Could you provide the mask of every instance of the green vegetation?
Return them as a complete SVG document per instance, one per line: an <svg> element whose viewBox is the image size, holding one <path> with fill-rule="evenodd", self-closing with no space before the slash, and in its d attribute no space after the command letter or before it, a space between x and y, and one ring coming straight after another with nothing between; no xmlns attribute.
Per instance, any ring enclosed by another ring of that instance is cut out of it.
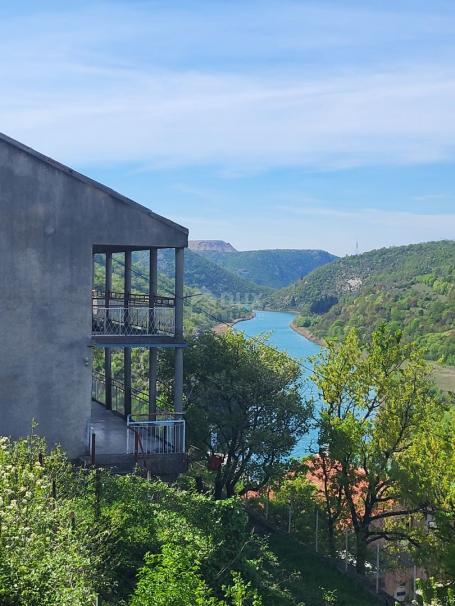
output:
<svg viewBox="0 0 455 606"><path fill-rule="evenodd" d="M60 451L56 450L46 455L46 446L38 437L32 437L12 444L4 438L0 447L0 495L2 502L0 544L0 602L6 606L88 606L98 593L104 604L117 605L130 603L134 605L180 604L186 606L198 604L259 606L261 602L242 580L241 574L256 579L256 569L269 556L266 549L248 530L248 518L240 504L232 501L217 503L203 496L177 490L160 483L151 483L137 476L113 476L106 472L73 469ZM240 591L245 597L239 601L221 598ZM181 601L169 601L175 593ZM173 578L174 582L162 582L166 577ZM235 557L236 566L229 566Z"/></svg>
<svg viewBox="0 0 455 606"><path fill-rule="evenodd" d="M381 566L395 570L403 565L411 571L413 563L423 567L430 579L422 584L418 603L424 606L452 606L455 593L455 499L453 478L455 474L455 410L453 398L442 399L428 378L430 368L415 345L403 343L400 334L383 325L367 340L361 340L354 328L340 344L329 342L328 347L315 360L313 379L324 402L315 420L318 433L316 454L290 464L287 473L275 480L252 501L271 523L289 531L306 544L315 544L315 510L319 513L319 549L334 558L345 549L345 541L348 540L349 559L362 576L374 566L374 552L369 548L381 540Z"/></svg>
<svg viewBox="0 0 455 606"><path fill-rule="evenodd" d="M250 340L239 334L203 334L191 340L187 358L188 374L185 385L192 466L173 487L135 475L117 476L103 470L73 468L59 449L47 452L45 443L34 434L17 442L0 440L0 603L9 606L87 606L99 595L102 606L328 606L366 606L376 602L361 587L337 571L334 563L314 553L315 511L319 511L319 547L333 559L339 552L346 526L351 530L350 556L363 574L370 558L369 545L385 538L382 563L394 568L402 550L429 572L431 578L422 589L421 605L434 606L433 596L437 593L440 606L449 606L453 597L455 573L455 498L453 480L455 473L455 418L453 402L443 401L426 378L428 367L416 347L405 343L394 329L383 327L364 340L352 329L341 344L330 343L316 362L313 379L323 398L322 410L313 418L318 431L317 456L296 463L287 459L297 438L306 431L310 409L299 394L300 370L296 362L259 339ZM160 360L164 388L159 395L164 407L172 396L170 362L165 354ZM264 496L271 492L269 522L292 532L294 539L278 530L265 537ZM253 526L247 512L256 505ZM432 527L425 523L431 513Z"/></svg>
<svg viewBox="0 0 455 606"><path fill-rule="evenodd" d="M195 492L148 481L136 475L116 476L105 471L73 468L59 449L47 453L44 441L33 435L16 443L3 439L0 445L0 497L2 505L0 513L0 603L5 606L86 606L94 603L97 595L102 606L292 606L298 603L324 606L327 591L336 592L346 600L335 603L365 606L372 603L360 589L349 594L349 585L335 569L324 570L327 565L309 553L286 552L281 537L272 537L271 548L266 538L259 536L251 529L246 511L240 501L231 499L217 501Z"/></svg>
<svg viewBox="0 0 455 606"><path fill-rule="evenodd" d="M188 249L185 253L185 285L199 289L202 289L216 297L233 302L251 302L260 295L268 294L271 289L244 278L236 273L225 268L221 265L211 261L204 253L196 253ZM173 277L174 267L173 251L165 250L160 255L159 259L161 271L168 277Z"/></svg>
<svg viewBox="0 0 455 606"><path fill-rule="evenodd" d="M186 354L186 407L190 441L195 450L194 459L206 461L207 453L214 457L219 453L227 457L223 465L219 467L213 481L213 494L216 499L256 490L283 472L284 462L299 438L306 430L311 408L302 402L299 392L300 367L298 363L285 354L267 345L264 341L247 339L242 333L229 332L220 336L208 333L190 341ZM172 360L169 360L168 377L172 376Z"/></svg>
<svg viewBox="0 0 455 606"><path fill-rule="evenodd" d="M382 322L388 322L392 328L401 330L407 342L415 341L424 348L426 358L450 365L455 365L455 241L442 241L376 250L360 255L339 259L316 270L302 280L271 295L266 301L268 306L278 309L297 309L302 313L295 323L308 329L317 336L325 338L342 338L353 326L367 336Z"/></svg>
<svg viewBox="0 0 455 606"><path fill-rule="evenodd" d="M277 559L283 570L290 571L295 570L299 573L287 577L283 584L294 598L293 604L309 606L376 606L382 603L367 592L361 584L341 574L332 563L325 558L318 557L311 547L307 547L288 534L278 532L271 535L269 543L269 548ZM287 606L288 602L277 602L276 606Z"/></svg>
<svg viewBox="0 0 455 606"><path fill-rule="evenodd" d="M355 329L351 329L343 343L337 348L332 342L319 357L314 369L314 381L323 397L323 401L317 424L319 435L319 457L326 489L325 502L328 524L330 552L335 555L335 528L341 517L347 515L356 540L355 554L357 571L364 575L368 546L379 539L391 541L413 540L407 518L415 509L396 504L403 503L398 472L405 465L411 465L410 454L423 428L429 426L445 409L436 398L427 377L428 370L419 351L412 345L403 345L400 334L383 326L374 333L365 350Z"/></svg>
<svg viewBox="0 0 455 606"><path fill-rule="evenodd" d="M275 288L281 288L301 278L320 266L331 262L337 258L333 255L323 250L257 250L259 251L224 252L207 251L196 253L245 279L260 285Z"/></svg>

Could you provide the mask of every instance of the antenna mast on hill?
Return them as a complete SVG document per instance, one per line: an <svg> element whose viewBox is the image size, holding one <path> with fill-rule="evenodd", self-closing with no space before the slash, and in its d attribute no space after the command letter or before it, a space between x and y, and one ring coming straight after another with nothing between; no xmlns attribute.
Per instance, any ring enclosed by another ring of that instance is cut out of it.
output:
<svg viewBox="0 0 455 606"><path fill-rule="evenodd" d="M359 243L357 239L356 244L355 254L356 256L359 255Z"/></svg>

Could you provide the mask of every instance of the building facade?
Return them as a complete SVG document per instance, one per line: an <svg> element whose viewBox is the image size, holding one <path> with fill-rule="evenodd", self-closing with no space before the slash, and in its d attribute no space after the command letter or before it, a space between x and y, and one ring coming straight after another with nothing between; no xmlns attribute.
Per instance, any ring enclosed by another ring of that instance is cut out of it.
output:
<svg viewBox="0 0 455 606"><path fill-rule="evenodd" d="M0 369L0 434L15 438L29 434L35 421L37 432L46 437L50 446L59 442L72 458L87 454L92 442L94 405L92 397L102 404L95 423L116 413L117 430L124 432L128 450L124 454L140 451L145 454L170 455L184 453L184 420L182 406L183 367L183 273L184 249L188 243L188 230L63 165L5 136L0 134L0 326L2 335ZM175 369L172 411L158 411L156 405L157 353L160 348L170 348L174 351ZM175 249L175 277L173 292L164 296L157 289L157 254L163 248ZM133 348L148 351L149 366L147 400L132 387L131 359ZM138 250L148 261L147 288L139 293L132 290L132 254ZM122 288L116 293L112 287L113 258L117 259L122 258ZM111 362L113 350L123 356L122 386L113 375ZM92 369L95 347L98 359L102 355L102 371L94 375ZM94 283L96 264L103 266L103 285ZM117 405L120 389L123 400L121 411Z"/></svg>

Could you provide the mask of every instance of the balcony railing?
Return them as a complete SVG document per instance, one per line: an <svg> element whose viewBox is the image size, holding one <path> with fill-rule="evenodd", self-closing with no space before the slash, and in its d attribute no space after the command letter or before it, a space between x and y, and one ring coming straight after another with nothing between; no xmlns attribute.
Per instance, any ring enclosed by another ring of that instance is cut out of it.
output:
<svg viewBox="0 0 455 606"><path fill-rule="evenodd" d="M111 381L111 409L116 413L124 414L125 398L125 392L123 382L113 378ZM131 408L134 417L143 415L148 411L149 405L149 401L148 394L133 387L131 389ZM106 383L104 374L97 372L92 372L92 399L97 402L105 406L106 404Z"/></svg>
<svg viewBox="0 0 455 606"><path fill-rule="evenodd" d="M175 299L167 297L140 295L132 294L128 296L128 305L124 305L125 297L124 293L97 291L92 292L92 334L107 336L175 336Z"/></svg>
<svg viewBox="0 0 455 606"><path fill-rule="evenodd" d="M127 443L126 454L146 455L161 454L185 454L185 422L183 412L167 411L158 411L148 414L141 412L148 409L148 394L133 388L132 393L132 405L133 413L127 416L126 433ZM102 373L92 372L92 399L102 404L106 405L106 386L105 377ZM118 412L122 411L124 403L124 388L119 380L111 380L112 409ZM89 435L92 430L89 426Z"/></svg>
<svg viewBox="0 0 455 606"><path fill-rule="evenodd" d="M182 413L173 413L162 412L153 414L153 418L148 417L141 420L136 417L127 416L127 454L143 455L164 454L185 454L185 421L182 417Z"/></svg>

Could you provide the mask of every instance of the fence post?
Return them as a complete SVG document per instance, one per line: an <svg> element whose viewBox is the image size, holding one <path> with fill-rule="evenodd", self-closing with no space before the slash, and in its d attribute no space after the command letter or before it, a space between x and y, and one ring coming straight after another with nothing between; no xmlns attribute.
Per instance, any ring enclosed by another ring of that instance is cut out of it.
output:
<svg viewBox="0 0 455 606"><path fill-rule="evenodd" d="M92 432L91 437L91 465L94 466L96 461L96 436L94 432Z"/></svg>
<svg viewBox="0 0 455 606"><path fill-rule="evenodd" d="M134 451L135 461L137 464L138 457L139 439L138 433L135 429L134 435L135 433L135 440Z"/></svg>
<svg viewBox="0 0 455 606"><path fill-rule="evenodd" d="M379 576L380 556L380 546L378 541L377 545L376 554L376 593L379 593Z"/></svg>
<svg viewBox="0 0 455 606"><path fill-rule="evenodd" d="M101 481L100 470L99 468L95 470L95 517L98 518L100 517L101 505Z"/></svg>

